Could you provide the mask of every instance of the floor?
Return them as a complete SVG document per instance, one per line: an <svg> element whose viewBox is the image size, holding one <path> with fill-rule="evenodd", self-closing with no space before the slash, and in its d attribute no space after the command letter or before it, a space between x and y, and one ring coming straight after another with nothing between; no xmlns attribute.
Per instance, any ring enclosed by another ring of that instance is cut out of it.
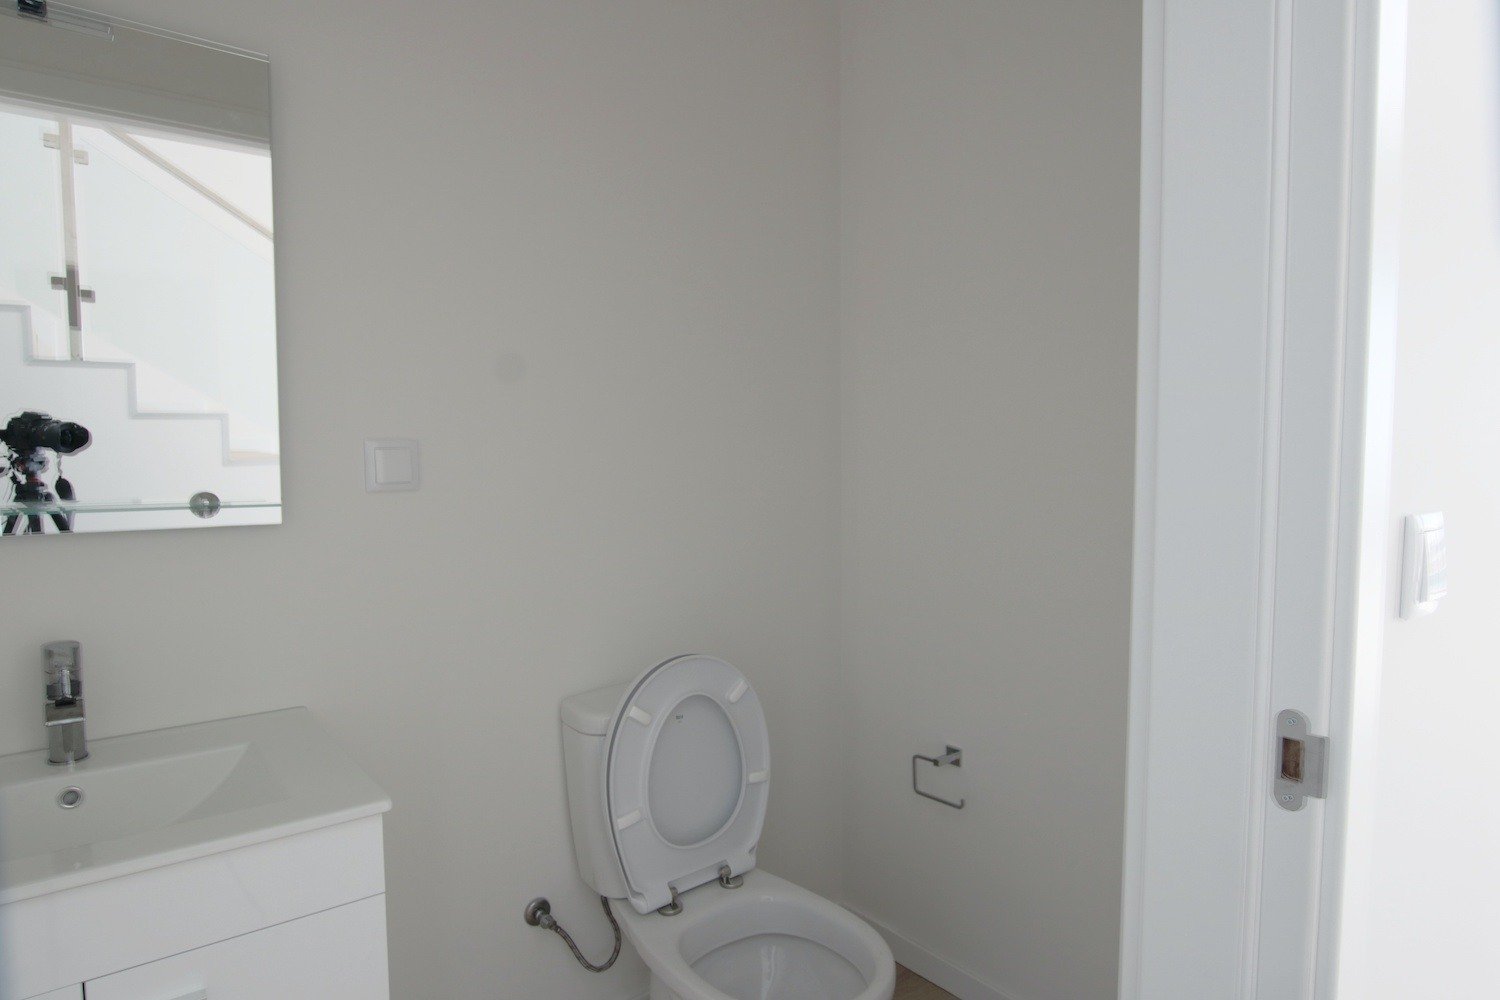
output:
<svg viewBox="0 0 1500 1000"><path fill-rule="evenodd" d="M897 965L896 983L893 1000L956 1000L952 994L929 982L903 966Z"/></svg>

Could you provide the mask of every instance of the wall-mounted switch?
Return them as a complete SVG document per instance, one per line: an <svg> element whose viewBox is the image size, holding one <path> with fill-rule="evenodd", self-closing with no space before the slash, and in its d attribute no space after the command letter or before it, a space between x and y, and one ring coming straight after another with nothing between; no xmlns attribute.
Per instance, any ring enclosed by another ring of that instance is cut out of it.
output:
<svg viewBox="0 0 1500 1000"><path fill-rule="evenodd" d="M420 484L419 446L416 440L387 438L383 439L366 439L364 446L365 458L365 487L367 492L406 491L418 489Z"/></svg>
<svg viewBox="0 0 1500 1000"><path fill-rule="evenodd" d="M1404 619L1412 619L1432 613L1447 594L1447 563L1444 515L1440 512L1406 516L1404 528L1400 615Z"/></svg>

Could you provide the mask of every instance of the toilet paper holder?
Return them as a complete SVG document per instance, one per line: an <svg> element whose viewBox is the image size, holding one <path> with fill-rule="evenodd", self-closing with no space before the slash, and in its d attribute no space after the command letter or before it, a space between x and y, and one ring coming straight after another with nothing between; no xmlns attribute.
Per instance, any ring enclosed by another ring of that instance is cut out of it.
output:
<svg viewBox="0 0 1500 1000"><path fill-rule="evenodd" d="M935 757L918 754L912 754L912 790L918 795L941 803L955 809L965 808L966 798L961 798L955 801L923 791L918 784L918 761L925 762L935 767L951 766L960 767L962 760L962 749L948 744L943 755Z"/></svg>

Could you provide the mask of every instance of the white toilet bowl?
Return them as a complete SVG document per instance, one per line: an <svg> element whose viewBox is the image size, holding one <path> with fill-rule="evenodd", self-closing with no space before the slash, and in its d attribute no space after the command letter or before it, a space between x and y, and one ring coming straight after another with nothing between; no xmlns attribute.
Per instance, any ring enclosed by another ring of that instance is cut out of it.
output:
<svg viewBox="0 0 1500 1000"><path fill-rule="evenodd" d="M683 913L669 917L622 907L619 915L624 931L652 972L650 1000L890 1000L894 987L894 962L887 943L866 922L822 897L762 870L747 871L741 888L725 889L712 882L681 896Z"/></svg>
<svg viewBox="0 0 1500 1000"><path fill-rule="evenodd" d="M758 697L738 670L713 656L689 655L663 661L631 682L566 698L561 708L569 810L579 874L597 893L613 901L624 930L652 972L652 1000L890 1000L894 989L894 961L888 946L874 929L853 914L810 891L755 868L770 783L770 742Z"/></svg>

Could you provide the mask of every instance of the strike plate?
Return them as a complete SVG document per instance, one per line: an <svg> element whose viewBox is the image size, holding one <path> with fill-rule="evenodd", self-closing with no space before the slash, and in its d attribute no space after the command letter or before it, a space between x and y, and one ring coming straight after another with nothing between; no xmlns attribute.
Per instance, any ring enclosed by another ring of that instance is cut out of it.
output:
<svg viewBox="0 0 1500 1000"><path fill-rule="evenodd" d="M1308 718L1299 711L1288 709L1278 713L1273 741L1274 798L1279 806L1291 812L1303 809L1307 798L1326 798L1328 738L1310 734Z"/></svg>

